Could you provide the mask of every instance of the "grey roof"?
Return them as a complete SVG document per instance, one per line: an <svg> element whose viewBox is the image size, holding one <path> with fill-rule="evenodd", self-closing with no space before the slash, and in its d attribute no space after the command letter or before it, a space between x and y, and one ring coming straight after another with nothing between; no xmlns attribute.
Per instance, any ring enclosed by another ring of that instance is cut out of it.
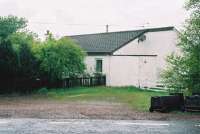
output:
<svg viewBox="0 0 200 134"><path fill-rule="evenodd" d="M137 38L143 34L147 32L151 32L164 31L171 30L175 27L164 27L160 28L157 28L145 29L130 31L115 32L103 33L91 34L79 35L69 36L79 45L88 53L105 53L109 54L120 48L130 42Z"/></svg>

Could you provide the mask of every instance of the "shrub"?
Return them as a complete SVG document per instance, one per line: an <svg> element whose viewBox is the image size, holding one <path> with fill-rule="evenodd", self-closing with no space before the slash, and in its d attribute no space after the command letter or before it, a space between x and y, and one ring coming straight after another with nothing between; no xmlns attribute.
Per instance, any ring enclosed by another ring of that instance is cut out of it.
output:
<svg viewBox="0 0 200 134"><path fill-rule="evenodd" d="M42 88L38 90L37 93L41 95L47 95L49 91L47 88Z"/></svg>

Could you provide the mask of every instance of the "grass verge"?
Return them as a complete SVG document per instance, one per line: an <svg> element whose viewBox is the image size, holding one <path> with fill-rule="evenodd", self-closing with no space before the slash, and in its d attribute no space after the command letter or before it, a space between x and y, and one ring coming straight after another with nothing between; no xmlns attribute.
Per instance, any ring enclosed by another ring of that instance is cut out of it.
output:
<svg viewBox="0 0 200 134"><path fill-rule="evenodd" d="M43 96L47 96L48 98L57 100L62 101L85 101L90 102L97 101L122 103L127 105L131 108L135 110L142 111L148 111L150 104L150 98L153 96L160 96L167 95L167 93L163 92L158 92L143 90L133 87L76 87L78 88L62 89L49 89L51 90L43 89L39 90L39 93Z"/></svg>

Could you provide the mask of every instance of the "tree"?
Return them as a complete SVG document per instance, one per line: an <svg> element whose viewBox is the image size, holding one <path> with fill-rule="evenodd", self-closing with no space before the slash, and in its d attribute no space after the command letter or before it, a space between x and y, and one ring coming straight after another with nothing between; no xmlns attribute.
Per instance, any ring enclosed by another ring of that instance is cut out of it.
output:
<svg viewBox="0 0 200 134"><path fill-rule="evenodd" d="M191 12L190 19L186 20L185 28L180 34L179 38L180 42L178 43L178 47L180 47L181 51L181 55L173 54L172 55L168 57L167 62L168 60L168 68L164 71L162 75L164 84L166 84L166 86L171 87L177 89L187 89L192 92L200 92L200 0L191 0L186 4L186 9L190 11Z"/></svg>
<svg viewBox="0 0 200 134"><path fill-rule="evenodd" d="M46 77L49 81L54 82L58 80L60 80L64 77L74 77L83 73L85 68L84 62L85 52L83 52L83 50L71 40L68 38L62 38L58 40L55 39L51 37L49 38L47 38L47 40L41 44L41 48L40 48L36 50L40 52L35 52L38 54L36 54L39 59L41 63L40 66L41 74L43 78Z"/></svg>
<svg viewBox="0 0 200 134"><path fill-rule="evenodd" d="M39 44L36 39L36 35L32 33L28 32L17 32L17 33L10 35L9 40L11 41L13 48L17 54L17 59L18 65L17 63L15 67L17 70L17 77L20 78L25 78L30 79L37 78L38 76L39 64L38 60L35 56L32 49L33 49L33 46Z"/></svg>
<svg viewBox="0 0 200 134"><path fill-rule="evenodd" d="M23 78L27 79L32 79L36 77L37 68L38 64L36 57L33 55L32 50L32 46L35 42L35 35L29 32L22 32L26 25L26 21L24 18L20 18L12 16L8 16L6 17L0 17L0 88L2 88L6 93L10 92L7 89L12 90L15 88L16 84L16 80L19 80Z"/></svg>
<svg viewBox="0 0 200 134"><path fill-rule="evenodd" d="M20 18L13 16L1 17L0 15L0 42L3 39L5 39L10 35L16 32L21 29L25 28L27 26L27 22L24 18Z"/></svg>
<svg viewBox="0 0 200 134"><path fill-rule="evenodd" d="M13 65L17 65L13 63L14 61L12 60L16 60L15 61L16 64L17 61L15 56L17 55L13 47L12 42L8 37L15 33L19 30L20 30L26 26L26 20L23 18L18 18L13 16L1 17L0 15L0 50L0 59L1 61L0 66L3 67L3 65L6 69L6 65L8 69L9 68L13 67Z"/></svg>
<svg viewBox="0 0 200 134"><path fill-rule="evenodd" d="M85 52L77 45L73 41L68 38L62 38L58 40L54 38L52 33L47 32L47 36L46 40L42 42L38 40L36 35L30 32L24 30L26 23L25 19L12 16L7 17L0 17L0 89L1 87L0 93L2 90L5 94L11 91L14 91L27 92L28 89L32 89L31 84L35 85L34 84L35 80L38 78L47 80L49 82L56 82L64 77L75 77L82 74L85 68L84 62Z"/></svg>

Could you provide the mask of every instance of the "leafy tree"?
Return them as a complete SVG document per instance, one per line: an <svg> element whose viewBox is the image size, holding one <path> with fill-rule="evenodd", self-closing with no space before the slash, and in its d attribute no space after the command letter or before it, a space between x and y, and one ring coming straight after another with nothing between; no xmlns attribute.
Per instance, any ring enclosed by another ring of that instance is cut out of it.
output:
<svg viewBox="0 0 200 134"><path fill-rule="evenodd" d="M82 74L85 68L84 61L85 52L77 45L73 41L68 38L63 38L56 40L53 36L53 34L48 31L46 40L42 42L38 40L36 35L30 32L24 30L26 23L25 19L12 16L7 17L0 17L0 88L1 88L0 92L4 90L4 93L8 93L11 88L11 92L12 91L19 88L18 92L19 91L26 92L27 90L32 88L31 83L37 78L45 79L51 82L55 82L62 79L64 77L74 77Z"/></svg>
<svg viewBox="0 0 200 134"><path fill-rule="evenodd" d="M13 76L16 72L16 68L15 68L12 66L17 64L17 54L14 50L12 46L11 42L7 41L3 42L0 45L0 76L1 78L5 78Z"/></svg>
<svg viewBox="0 0 200 134"><path fill-rule="evenodd" d="M0 42L3 39L5 39L10 35L16 32L21 29L25 28L27 23L27 22L24 18L20 18L13 16L1 17L0 15Z"/></svg>
<svg viewBox="0 0 200 134"><path fill-rule="evenodd" d="M17 77L24 77L28 79L32 79L37 77L38 75L39 63L33 52L32 47L38 43L36 40L36 38L35 34L26 32L17 32L19 33L12 34L9 38L9 39L12 43L13 48L16 52L17 54L17 58L18 64L16 65L17 71Z"/></svg>
<svg viewBox="0 0 200 134"><path fill-rule="evenodd" d="M167 70L164 71L162 75L163 79L163 82L169 87L171 87L177 89L187 89L192 92L200 92L200 0L189 0L188 4L187 2L186 8L191 12L190 19L186 20L185 30L183 30L180 34L180 38L179 36L180 41L178 45L182 51L181 55L173 54L172 55L168 57L167 62L168 60L168 66Z"/></svg>
<svg viewBox="0 0 200 134"><path fill-rule="evenodd" d="M74 77L78 75L82 74L85 68L84 61L85 54L82 49L71 40L68 38L62 38L58 40L55 39L51 37L49 38L47 38L47 40L41 44L41 48L37 49L37 54L36 54L39 59L41 63L40 66L41 73L44 79L44 77L45 77L52 82L54 82L58 80L60 80L64 77Z"/></svg>
<svg viewBox="0 0 200 134"><path fill-rule="evenodd" d="M26 26L26 22L25 19L21 18L18 18L13 16L1 17L0 15L0 43L1 47L0 58L1 61L0 66L2 66L2 67L7 65L8 67L9 68L17 64L14 64L10 61L14 61L12 60L16 58L13 57L16 56L15 49L14 51L13 46L11 40L7 39L10 36Z"/></svg>
<svg viewBox="0 0 200 134"><path fill-rule="evenodd" d="M26 32L22 32L22 29L26 27L26 23L25 19L12 16L7 16L9 17L0 17L0 82L1 80L0 86L3 90L7 90L3 92L8 92L8 90L14 89L16 84L14 84L16 80L18 80L22 78L30 79L36 76L37 62L37 58L33 55L32 50L32 45L34 44L35 36L31 33Z"/></svg>

